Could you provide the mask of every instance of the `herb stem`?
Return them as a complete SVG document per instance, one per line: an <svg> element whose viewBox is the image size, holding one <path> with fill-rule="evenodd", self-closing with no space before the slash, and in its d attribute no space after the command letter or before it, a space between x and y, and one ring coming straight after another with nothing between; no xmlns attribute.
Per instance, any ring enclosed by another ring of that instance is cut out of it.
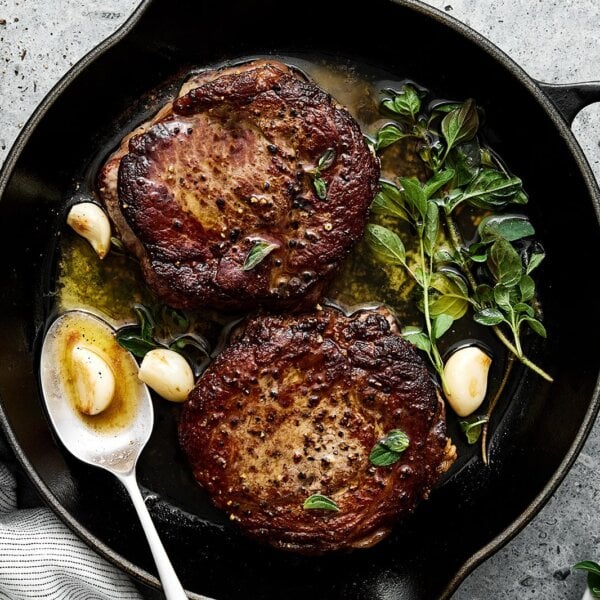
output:
<svg viewBox="0 0 600 600"><path fill-rule="evenodd" d="M523 354L522 345L521 347L519 332L519 326L515 318L516 316L513 310L511 310L511 329L513 333L513 337L515 346L518 352L518 356L521 357Z"/></svg>
<svg viewBox="0 0 600 600"><path fill-rule="evenodd" d="M410 267L406 261L402 262L402 260L400 263L405 269L415 282L416 283L420 286L422 286L422 282L419 279L416 274Z"/></svg>
<svg viewBox="0 0 600 600"><path fill-rule="evenodd" d="M537 365L533 362L516 347L509 340L498 326L493 326L492 328L495 334L508 350L518 358L520 362L549 382L553 382L554 381L552 377Z"/></svg>
<svg viewBox="0 0 600 600"><path fill-rule="evenodd" d="M483 425L481 436L481 450L483 463L487 466L489 463L487 441L488 432L490 419L494 409L499 399L502 394L507 383L515 361L515 355L511 352L508 356L508 361L504 371L502 379L492 399L489 404L488 409L486 414L487 420Z"/></svg>
<svg viewBox="0 0 600 600"><path fill-rule="evenodd" d="M427 264L425 253L423 238L421 234L419 247L421 267L423 275L422 291L423 295L423 303L424 317L428 336L430 340L434 367L440 378L443 390L445 387L445 381L443 369L443 361L439 352L433 331L430 312L429 299L429 294L431 267L431 258L429 258L429 264Z"/></svg>
<svg viewBox="0 0 600 600"><path fill-rule="evenodd" d="M547 373L528 358L523 352L520 343L518 332L512 322L511 328L514 335L515 345L509 340L498 326L492 326L494 333L510 352L514 354L520 361L523 364L549 382L553 382L553 378ZM457 226L450 213L445 213L445 221L448 233L456 255L462 269L463 273L467 279L472 290L475 291L477 287L477 283L465 258L462 251L464 244Z"/></svg>
<svg viewBox="0 0 600 600"><path fill-rule="evenodd" d="M456 257L459 262L463 272L473 292L477 289L477 283L463 254L464 242L455 221L450 214L445 211L445 220L446 226Z"/></svg>

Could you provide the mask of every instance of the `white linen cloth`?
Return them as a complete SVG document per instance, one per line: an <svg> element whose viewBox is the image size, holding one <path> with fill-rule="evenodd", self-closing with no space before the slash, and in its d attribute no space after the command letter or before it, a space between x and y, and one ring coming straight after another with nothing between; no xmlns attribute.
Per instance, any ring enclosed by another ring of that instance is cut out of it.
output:
<svg viewBox="0 0 600 600"><path fill-rule="evenodd" d="M15 474L20 467L0 432L0 600L144 600L128 576L95 552L81 540L46 506L18 507L18 499L23 495L17 491L18 480Z"/></svg>

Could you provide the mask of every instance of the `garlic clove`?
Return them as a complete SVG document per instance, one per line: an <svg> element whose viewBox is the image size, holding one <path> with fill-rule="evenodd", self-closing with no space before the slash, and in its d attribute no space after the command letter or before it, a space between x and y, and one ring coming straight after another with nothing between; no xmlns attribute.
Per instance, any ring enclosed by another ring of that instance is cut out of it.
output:
<svg viewBox="0 0 600 600"><path fill-rule="evenodd" d="M443 369L444 377L443 387L445 395L450 405L458 416L465 417L477 410L485 398L489 371L492 360L488 354L476 346L466 346L455 351L446 362Z"/></svg>
<svg viewBox="0 0 600 600"><path fill-rule="evenodd" d="M84 238L89 242L96 253L102 260L108 253L110 248L111 232L111 228L109 220L106 214L102 208L93 202L83 202L74 205L70 210L67 216L67 223L73 230Z"/></svg>
<svg viewBox="0 0 600 600"><path fill-rule="evenodd" d="M110 404L114 396L116 384L112 370L105 360L88 348L76 345L71 352L71 373L73 377L75 397L74 398L77 409L85 415L97 415L106 409Z"/></svg>
<svg viewBox="0 0 600 600"><path fill-rule="evenodd" d="M172 350L160 348L149 351L144 357L141 363L138 375L139 379L145 383L163 398L175 402L182 402L186 400L195 383L193 372L187 360L180 354Z"/></svg>

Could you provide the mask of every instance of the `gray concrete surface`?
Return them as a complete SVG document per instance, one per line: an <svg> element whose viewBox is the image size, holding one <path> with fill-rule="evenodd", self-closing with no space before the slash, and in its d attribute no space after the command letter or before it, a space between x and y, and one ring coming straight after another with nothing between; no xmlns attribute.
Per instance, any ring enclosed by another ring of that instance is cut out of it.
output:
<svg viewBox="0 0 600 600"><path fill-rule="evenodd" d="M597 424L572 469L552 499L526 528L467 578L455 595L455 600L474 600L540 598L555 600L575 600L581 598L585 588L585 575L569 568L576 562L585 559L600 560L600 513L598 506L600 491L600 424ZM5 159L14 140L34 109L60 77L84 54L118 27L138 4L137 0L0 0L0 163ZM600 2L596 0L427 0L427 4L447 13L478 31L495 43L536 79L548 82L600 81ZM596 175L600 180L600 103L581 111L573 125L573 130Z"/></svg>

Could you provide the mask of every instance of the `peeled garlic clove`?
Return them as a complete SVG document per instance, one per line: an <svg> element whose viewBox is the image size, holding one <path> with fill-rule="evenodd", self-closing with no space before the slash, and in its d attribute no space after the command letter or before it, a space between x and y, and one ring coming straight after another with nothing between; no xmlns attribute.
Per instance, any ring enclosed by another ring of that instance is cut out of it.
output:
<svg viewBox="0 0 600 600"><path fill-rule="evenodd" d="M114 396L116 384L114 374L106 361L93 351L83 346L75 346L71 353L71 372L74 381L75 403L79 411L87 415L95 415L105 410L110 404Z"/></svg>
<svg viewBox="0 0 600 600"><path fill-rule="evenodd" d="M187 360L180 354L172 350L160 348L149 351L144 357L140 366L138 377L163 398L175 402L184 402L195 383L193 372Z"/></svg>
<svg viewBox="0 0 600 600"><path fill-rule="evenodd" d="M458 416L464 417L469 415L479 408L485 398L487 387L489 369L492 361L491 357L477 346L466 346L454 352L444 365L444 393L449 403Z"/></svg>
<svg viewBox="0 0 600 600"><path fill-rule="evenodd" d="M111 228L109 220L106 214L101 207L92 202L83 202L74 205L70 210L67 217L67 224L73 228L73 230L87 240L101 259L106 256L110 248L111 232Z"/></svg>

